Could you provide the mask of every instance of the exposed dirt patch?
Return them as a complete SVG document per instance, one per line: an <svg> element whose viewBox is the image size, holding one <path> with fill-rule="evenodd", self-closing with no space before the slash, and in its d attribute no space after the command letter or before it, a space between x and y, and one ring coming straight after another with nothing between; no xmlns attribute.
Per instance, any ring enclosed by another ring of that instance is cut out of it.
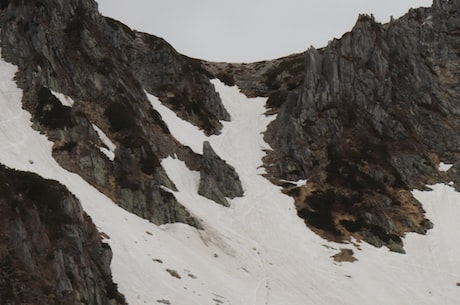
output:
<svg viewBox="0 0 460 305"><path fill-rule="evenodd" d="M332 256L336 262L354 262L358 260L352 255L354 254L353 250L349 249L340 249L342 250L338 253Z"/></svg>

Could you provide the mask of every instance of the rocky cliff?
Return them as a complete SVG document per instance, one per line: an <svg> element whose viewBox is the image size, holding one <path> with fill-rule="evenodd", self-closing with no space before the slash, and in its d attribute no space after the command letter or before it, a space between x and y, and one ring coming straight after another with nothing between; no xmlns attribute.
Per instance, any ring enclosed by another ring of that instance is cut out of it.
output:
<svg viewBox="0 0 460 305"><path fill-rule="evenodd" d="M377 23L372 16L361 15L352 31L320 50L312 49L305 52L303 69L299 69L300 54L276 61L256 63L247 65L208 64L210 73L225 75L249 93L269 96L268 108L278 113L277 119L269 126L264 138L272 147L265 160L269 178L276 183L308 179L306 185L301 187L285 184L285 191L295 198L299 214L314 231L332 240L342 240L351 237L365 240L377 246L386 245L396 251L403 251L401 238L405 232L425 233L432 225L424 216L424 211L410 193L413 188L422 189L426 184L447 180L438 169L439 162L454 163L460 158L460 112L458 79L460 70L459 43L460 20L457 16L460 11L460 1L435 1L431 8L412 9L403 17L386 24ZM254 75L259 76L259 86L253 86ZM272 78L273 71L279 71L278 78ZM453 168L448 174L456 181Z"/></svg>
<svg viewBox="0 0 460 305"><path fill-rule="evenodd" d="M175 189L160 163L161 159L175 155L190 164L200 157L174 139L159 114L152 107L146 95L145 90L161 98L163 103L177 112L179 116L192 122L208 134L219 133L221 126L220 120L229 120L228 115L199 61L179 54L161 38L133 31L117 21L103 17L98 13L96 3L90 0L56 1L38 1L3 1L0 8L1 38L2 53L5 59L19 66L17 82L24 91L23 106L32 113L35 128L45 133L55 143L53 154L60 164L67 169L77 173L124 208L157 224L180 221L198 227L198 223L171 193L162 188ZM101 152L100 147L104 147L96 130L102 131L115 145L114 158L110 159ZM72 99L73 105L63 105L52 92L61 92Z"/></svg>
<svg viewBox="0 0 460 305"><path fill-rule="evenodd" d="M110 263L112 255L109 246L101 241L101 236L90 219L83 211L78 200L61 185L55 181L46 180L34 174L19 172L0 166L0 214L2 218L0 225L0 303L9 305L18 304L99 304L110 305L125 304L123 296L119 294L111 278Z"/></svg>
<svg viewBox="0 0 460 305"><path fill-rule="evenodd" d="M176 199L170 191L176 189L160 164L162 158L173 156L182 159L190 167L200 171L203 157L177 142L146 96L146 91L160 97L163 103L175 111L179 116L192 122L208 134L220 133L221 120L229 120L228 115L199 61L180 55L162 39L131 30L117 21L103 17L98 13L96 4L93 0L38 1L0 1L0 42L3 59L18 66L16 82L23 91L23 107L31 113L33 127L54 142L53 156L65 168L78 174L122 207L157 224L172 222L184 222L200 229L200 224ZM56 182L45 180L30 174L18 173L1 168L0 213L2 220L0 231L0 304L124 304L124 300L111 280L110 265L111 253L109 247L101 242L99 234L74 197ZM61 94L67 96L66 103L62 103ZM106 147L109 141L116 147Z"/></svg>
<svg viewBox="0 0 460 305"><path fill-rule="evenodd" d="M24 91L23 106L32 114L34 127L47 135L54 143L53 155L63 167L78 174L124 208L157 224L180 221L200 228L199 222L177 200L171 191L176 188L161 165L161 160L169 156L183 160L190 169L201 171L202 183L200 193L225 205L225 198L244 195L237 174L205 144L204 154L200 155L176 140L159 114L151 105L144 91L153 94L182 118L191 122L209 135L220 133L221 121L231 119L209 79L215 77L230 85L237 84L247 96L268 96L267 113L277 113L277 119L269 125L264 138L272 147L264 159L267 177L295 199L298 213L312 230L329 239L339 241L354 238L403 253L402 238L406 232L425 233L432 225L410 191L435 182L459 181L460 131L459 77L460 1L435 1L432 7L411 10L404 17L386 24L377 23L372 16L361 15L352 31L323 48L270 61L247 64L212 63L186 57L177 53L164 39L134 31L113 19L101 17L93 0L47 1L0 1L0 42L4 58L18 66L17 82ZM101 132L115 145L113 158L103 154ZM440 161L457 164L445 174L437 167ZM62 93L73 99L70 105L63 105L54 92ZM292 182L305 179L305 185L298 186Z"/></svg>
<svg viewBox="0 0 460 305"><path fill-rule="evenodd" d="M226 198L234 198L243 196L244 192L240 181L238 175L233 167L229 165L216 154L208 141L203 143L203 154L200 171L200 181L197 193L216 202L225 206L230 206Z"/></svg>

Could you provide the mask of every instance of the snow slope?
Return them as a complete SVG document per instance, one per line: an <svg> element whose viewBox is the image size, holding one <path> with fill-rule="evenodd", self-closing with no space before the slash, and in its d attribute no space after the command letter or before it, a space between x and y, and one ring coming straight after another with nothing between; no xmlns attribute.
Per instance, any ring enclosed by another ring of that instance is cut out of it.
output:
<svg viewBox="0 0 460 305"><path fill-rule="evenodd" d="M277 305L394 304L457 304L460 299L460 235L458 231L460 215L460 195L447 185L435 185L430 192L413 192L422 203L435 227L425 236L409 234L405 240L407 255L392 253L383 248L377 249L366 244L359 244L360 249L350 244L338 244L327 242L310 232L297 216L292 200L262 177L261 158L268 147L261 134L273 117L264 117L264 99L248 99L235 88L230 88L217 81L213 82L232 118L232 122L225 122L221 136L206 137L202 132L182 121L150 95L150 100L166 121L173 135L200 153L202 141L208 140L219 155L236 168L245 189L245 196L231 200L231 208L226 208L197 195L199 173L188 170L182 162L173 158L163 160L163 165L179 190L175 195L203 224L204 230L199 231L183 224L156 226L121 209L78 176L62 169L51 156L52 143L30 127L30 115L21 108L21 90L16 87L13 78L16 68L1 59L0 64L0 139L0 162L12 168L34 172L44 177L58 180L65 185L80 199L83 206L101 231L106 233L114 254L112 265L115 280L131 305L149 304L199 305L214 304L254 305L263 304ZM353 263L336 263L331 257L342 248L354 249L358 261Z"/></svg>

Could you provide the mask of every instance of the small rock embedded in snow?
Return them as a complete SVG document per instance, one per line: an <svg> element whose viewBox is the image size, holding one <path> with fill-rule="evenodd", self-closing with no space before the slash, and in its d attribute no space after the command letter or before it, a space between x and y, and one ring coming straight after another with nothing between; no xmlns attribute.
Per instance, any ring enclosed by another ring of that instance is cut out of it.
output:
<svg viewBox="0 0 460 305"><path fill-rule="evenodd" d="M176 270L170 269L166 269L167 272L172 276L176 278L181 279L181 277Z"/></svg>

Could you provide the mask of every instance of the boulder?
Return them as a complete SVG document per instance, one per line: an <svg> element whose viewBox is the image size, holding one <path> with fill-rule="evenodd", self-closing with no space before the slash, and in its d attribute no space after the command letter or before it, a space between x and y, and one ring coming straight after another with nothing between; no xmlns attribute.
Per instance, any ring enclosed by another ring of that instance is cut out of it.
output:
<svg viewBox="0 0 460 305"><path fill-rule="evenodd" d="M199 194L220 204L225 206L229 206L228 200L225 198L232 198L243 196L244 192L239 177L234 168L219 157L212 148L209 142L205 141L203 144L203 154L201 166L199 187L198 192Z"/></svg>

